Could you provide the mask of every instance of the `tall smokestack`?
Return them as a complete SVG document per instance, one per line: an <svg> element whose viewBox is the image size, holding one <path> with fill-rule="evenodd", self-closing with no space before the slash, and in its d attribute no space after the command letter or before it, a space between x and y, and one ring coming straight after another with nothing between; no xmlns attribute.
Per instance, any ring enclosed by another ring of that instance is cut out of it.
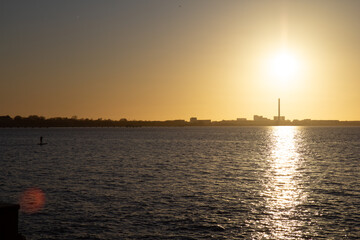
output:
<svg viewBox="0 0 360 240"><path fill-rule="evenodd" d="M280 97L278 100L278 121L280 121Z"/></svg>

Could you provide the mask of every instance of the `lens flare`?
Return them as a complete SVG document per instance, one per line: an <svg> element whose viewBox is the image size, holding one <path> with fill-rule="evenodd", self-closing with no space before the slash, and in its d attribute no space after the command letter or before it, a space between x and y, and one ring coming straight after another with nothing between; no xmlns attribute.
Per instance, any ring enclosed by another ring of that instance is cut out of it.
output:
<svg viewBox="0 0 360 240"><path fill-rule="evenodd" d="M37 188L30 188L26 190L25 190L21 196L20 199L20 210L23 212L30 214L35 213L39 211L44 207L45 203L45 195L43 191L41 189Z"/></svg>

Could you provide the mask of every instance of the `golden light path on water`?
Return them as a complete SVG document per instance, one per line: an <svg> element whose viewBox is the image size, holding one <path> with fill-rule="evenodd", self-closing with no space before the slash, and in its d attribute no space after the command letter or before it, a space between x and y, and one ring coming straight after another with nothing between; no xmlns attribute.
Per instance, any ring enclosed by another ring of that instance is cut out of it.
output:
<svg viewBox="0 0 360 240"><path fill-rule="evenodd" d="M271 156L268 160L269 166L266 176L266 180L263 193L265 200L266 217L262 219L262 223L268 230L258 237L269 239L301 239L304 222L295 207L307 200L307 194L302 189L302 174L299 170L302 164L299 157L299 143L302 139L299 137L298 128L290 126L280 126L272 128L272 140L273 144L271 152Z"/></svg>

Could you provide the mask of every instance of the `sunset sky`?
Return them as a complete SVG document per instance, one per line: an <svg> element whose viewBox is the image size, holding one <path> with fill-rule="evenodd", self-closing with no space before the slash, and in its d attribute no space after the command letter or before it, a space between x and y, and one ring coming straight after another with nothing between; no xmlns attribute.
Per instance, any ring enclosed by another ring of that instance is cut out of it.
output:
<svg viewBox="0 0 360 240"><path fill-rule="evenodd" d="M95 1L91 0L73 1L9 1L0 1L0 115L20 116L37 115L48 117L108 118L116 120L122 118L141 120L188 119L192 117L217 120L245 117L251 120L254 113L270 118L277 114L277 99L281 98L283 115L288 119L323 119L360 120L360 0L251 1L173 0L153 1L139 0L117 1Z"/></svg>

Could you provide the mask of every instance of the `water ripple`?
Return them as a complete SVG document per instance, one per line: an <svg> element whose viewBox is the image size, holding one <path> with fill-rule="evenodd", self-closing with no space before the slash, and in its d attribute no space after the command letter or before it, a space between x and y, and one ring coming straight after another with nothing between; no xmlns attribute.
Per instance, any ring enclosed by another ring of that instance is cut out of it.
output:
<svg viewBox="0 0 360 240"><path fill-rule="evenodd" d="M23 191L32 187L40 188L46 195L46 204L42 210L31 215L20 213L20 232L30 239L248 239L360 239L360 128L306 127L193 127L189 128L111 128L89 129L85 128L49 129L0 129L0 155L2 170L0 176L0 201L16 202ZM44 136L48 146L36 146L39 136Z"/></svg>

